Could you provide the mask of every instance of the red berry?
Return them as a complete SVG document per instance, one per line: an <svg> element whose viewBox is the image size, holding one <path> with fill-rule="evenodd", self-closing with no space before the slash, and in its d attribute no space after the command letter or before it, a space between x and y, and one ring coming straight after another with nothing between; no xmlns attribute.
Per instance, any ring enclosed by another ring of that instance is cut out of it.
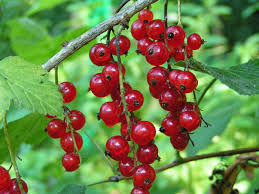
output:
<svg viewBox="0 0 259 194"><path fill-rule="evenodd" d="M122 35L121 35L119 40L120 54L121 55L126 54L129 49L130 49L130 45L131 45L130 41L126 36ZM116 37L115 37L111 40L110 45L110 49L112 54L115 55L117 54L116 45Z"/></svg>
<svg viewBox="0 0 259 194"><path fill-rule="evenodd" d="M172 55L177 63L177 61L184 61L185 59L185 55L184 48L186 49L186 53L189 59L192 55L193 53L193 52L188 46L187 44L185 47L182 46L174 48Z"/></svg>
<svg viewBox="0 0 259 194"><path fill-rule="evenodd" d="M173 47L178 47L182 45L184 41L185 37L185 33L183 29L181 27L175 25L168 27L166 30L166 36L168 44Z"/></svg>
<svg viewBox="0 0 259 194"><path fill-rule="evenodd" d="M143 38L138 41L137 47L138 49L141 53L141 54L145 56L146 53L148 48L153 42L154 41L152 41L147 37Z"/></svg>
<svg viewBox="0 0 259 194"><path fill-rule="evenodd" d="M20 188L19 188L17 179L15 178L16 179L11 179L11 184L9 188L9 193L12 194L21 194ZM26 181L21 180L21 182L23 189L25 193L28 193L28 187L26 183L24 182Z"/></svg>
<svg viewBox="0 0 259 194"><path fill-rule="evenodd" d="M122 136L128 140L129 142L130 140L130 134L128 134L128 125L126 121L121 121L121 128L120 133L121 131L121 136ZM133 128L134 124L135 124L133 120L131 118L131 130Z"/></svg>
<svg viewBox="0 0 259 194"><path fill-rule="evenodd" d="M63 166L66 170L67 171L74 171L78 169L80 165L80 158L78 154L71 153L67 153L63 156L62 160L62 164Z"/></svg>
<svg viewBox="0 0 259 194"><path fill-rule="evenodd" d="M171 143L176 150L180 151L184 150L187 146L189 141L189 138L187 134L185 133L180 133L176 134L172 136L171 137L170 139Z"/></svg>
<svg viewBox="0 0 259 194"><path fill-rule="evenodd" d="M97 44L96 44L90 49L89 56L91 60L95 65L100 66L104 66L110 59L110 51L108 47L105 44L99 43Z"/></svg>
<svg viewBox="0 0 259 194"><path fill-rule="evenodd" d="M72 102L75 98L77 93L76 90L75 86L72 83L68 82L64 82L60 84L59 85L60 89L58 90L62 93L63 97L63 102L66 103Z"/></svg>
<svg viewBox="0 0 259 194"><path fill-rule="evenodd" d="M109 88L113 88L117 86L119 83L119 69L118 64L110 62L110 63L107 64L104 68L102 72L102 73L106 80L106 83L109 84ZM124 77L125 74L125 67L122 65L121 64L122 68L122 73Z"/></svg>
<svg viewBox="0 0 259 194"><path fill-rule="evenodd" d="M55 138L60 138L64 136L66 132L66 123L59 119L54 119L52 120L48 123L47 130L50 137Z"/></svg>
<svg viewBox="0 0 259 194"><path fill-rule="evenodd" d="M135 126L134 124L133 130L132 128L131 135L132 139L136 144L141 145L145 145L151 142L155 136L156 134L156 130L153 124L147 121L139 121Z"/></svg>
<svg viewBox="0 0 259 194"><path fill-rule="evenodd" d="M166 118L173 119L179 119L179 112L177 111L173 111L175 112L169 112L166 117Z"/></svg>
<svg viewBox="0 0 259 194"><path fill-rule="evenodd" d="M85 118L84 114L77 110L73 110L69 112L68 115L69 118L72 126L74 130L78 130L82 128L84 126L85 122Z"/></svg>
<svg viewBox="0 0 259 194"><path fill-rule="evenodd" d="M169 56L169 52L166 46L163 42L154 42L149 46L145 55L147 62L155 66L159 66L163 64L168 60Z"/></svg>
<svg viewBox="0 0 259 194"><path fill-rule="evenodd" d="M144 164L137 167L135 172L133 176L133 180L134 186L140 187L147 188L147 186L152 184L154 181L156 177L156 175L155 171L151 166L147 164Z"/></svg>
<svg viewBox="0 0 259 194"><path fill-rule="evenodd" d="M144 98L142 94L142 93L137 90L131 90L126 93L125 94L125 98L126 102L128 105L128 111L135 111L139 109L140 109L143 104L144 100Z"/></svg>
<svg viewBox="0 0 259 194"><path fill-rule="evenodd" d="M147 9L144 9L140 11L138 17L138 19L144 23L147 23L153 20L153 15L152 11L151 11Z"/></svg>
<svg viewBox="0 0 259 194"><path fill-rule="evenodd" d="M137 40L139 40L147 36L146 33L146 24L139 20L137 20L132 24L131 29L131 33L133 37Z"/></svg>
<svg viewBox="0 0 259 194"><path fill-rule="evenodd" d="M194 74L188 71L183 71L179 73L176 79L175 84L176 88L182 92L183 93L189 93L193 91L197 86L198 85L198 81Z"/></svg>
<svg viewBox="0 0 259 194"><path fill-rule="evenodd" d="M123 106L119 107L119 103L115 101L111 102L107 102L102 105L99 113L100 117L103 121L108 127L111 127L118 123L120 119L120 116L122 112L122 107Z"/></svg>
<svg viewBox="0 0 259 194"><path fill-rule="evenodd" d="M169 136L171 136L180 132L181 127L179 122L178 119L179 118L171 118L173 117L169 118L167 118L169 117L165 118L162 122L160 130L162 132L166 135Z"/></svg>
<svg viewBox="0 0 259 194"><path fill-rule="evenodd" d="M51 118L50 119L58 117L56 116L49 115L48 113L44 116L47 118Z"/></svg>
<svg viewBox="0 0 259 194"><path fill-rule="evenodd" d="M160 96L159 101L160 104L163 109L169 111L175 111L181 106L183 102L183 98L180 92L177 90L173 88L170 88L170 89L163 91Z"/></svg>
<svg viewBox="0 0 259 194"><path fill-rule="evenodd" d="M200 48L202 43L202 39L201 38L198 34L194 33L190 35L187 40L187 44L192 50L196 50Z"/></svg>
<svg viewBox="0 0 259 194"><path fill-rule="evenodd" d="M183 102L182 108L181 106L180 112L190 111L194 111L198 113L200 113L200 111L198 107L195 103L191 102L185 102L184 104Z"/></svg>
<svg viewBox="0 0 259 194"><path fill-rule="evenodd" d="M121 99L120 86L118 85L117 87L113 88L112 93L111 91L111 96L113 100L117 100L120 101ZM125 83L123 84L125 91L125 93L133 89L131 87L128 83Z"/></svg>
<svg viewBox="0 0 259 194"><path fill-rule="evenodd" d="M132 191L131 190L131 194L149 194L151 193L147 190L149 189L145 189L141 187L134 187Z"/></svg>
<svg viewBox="0 0 259 194"><path fill-rule="evenodd" d="M148 84L153 86L157 86L161 87L163 85L167 85L167 81L169 73L167 69L163 67L155 67L151 69L150 69L147 75L147 80Z"/></svg>
<svg viewBox="0 0 259 194"><path fill-rule="evenodd" d="M179 119L181 126L188 130L190 133L190 131L194 131L196 129L200 126L201 122L200 114L194 111L185 111L180 114L180 119Z"/></svg>
<svg viewBox="0 0 259 194"><path fill-rule="evenodd" d="M144 164L150 164L154 162L158 157L158 149L156 145L154 144L147 144L149 145L139 146L139 147L137 151L137 157L138 161Z"/></svg>
<svg viewBox="0 0 259 194"><path fill-rule="evenodd" d="M182 72L182 70L174 69L172 69L174 70L169 73L169 81L172 86L175 86L175 82L177 77L180 72Z"/></svg>
<svg viewBox="0 0 259 194"><path fill-rule="evenodd" d="M119 162L119 170L123 176L130 177L134 174L134 162L132 158L128 157L127 157L123 159Z"/></svg>
<svg viewBox="0 0 259 194"><path fill-rule="evenodd" d="M0 192L5 190L5 189L9 188L9 187L11 183L11 181L9 173L4 167L0 166Z"/></svg>
<svg viewBox="0 0 259 194"><path fill-rule="evenodd" d="M162 92L169 89L169 86L167 85L161 86L157 85L159 86L149 86L149 89L150 93L152 96L153 97L157 99L159 99Z"/></svg>
<svg viewBox="0 0 259 194"><path fill-rule="evenodd" d="M90 89L95 96L100 97L104 97L110 94L110 88L103 74L102 73L98 73L93 76L92 77L90 81Z"/></svg>
<svg viewBox="0 0 259 194"><path fill-rule="evenodd" d="M107 142L106 143L106 148L111 158L117 161L119 161L127 157L129 153L129 145L127 141L121 136L114 136L110 138L109 138Z"/></svg>
<svg viewBox="0 0 259 194"><path fill-rule="evenodd" d="M69 133L66 133L64 137L61 138L60 142L61 146L66 153L70 153L75 151L75 148L71 132L67 132ZM83 143L83 139L82 139L81 135L75 132L74 133L74 137L78 150L79 151L82 147Z"/></svg>
<svg viewBox="0 0 259 194"><path fill-rule="evenodd" d="M164 38L165 28L164 22L161 20L153 20L149 22L147 26L147 33L148 37L149 37L155 40L160 40Z"/></svg>

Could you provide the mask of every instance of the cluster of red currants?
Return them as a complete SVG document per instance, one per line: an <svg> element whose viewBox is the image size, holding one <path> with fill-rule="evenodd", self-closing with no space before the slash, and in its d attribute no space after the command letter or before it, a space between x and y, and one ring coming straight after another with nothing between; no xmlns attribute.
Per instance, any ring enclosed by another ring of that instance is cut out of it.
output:
<svg viewBox="0 0 259 194"><path fill-rule="evenodd" d="M19 188L17 179L16 178L12 179L11 180L10 175L8 171L4 167L0 166L0 194L21 194L20 188ZM28 189L27 185L24 180L21 180L21 182L23 189L25 193L28 193Z"/></svg>
<svg viewBox="0 0 259 194"><path fill-rule="evenodd" d="M203 42L202 38L197 34L191 34L187 40L187 44L184 43L185 37L185 31L179 26L174 25L169 27L166 30L164 21L160 20L153 20L153 14L149 9L145 9L139 12L138 19L131 25L131 31L132 35L138 42L137 46L140 53L145 56L147 62L155 67L150 70L147 75L147 81L149 85L149 89L151 94L154 98L158 99L161 106L165 111L170 111L166 118L162 122L160 130L162 132L169 137L173 146L176 150L183 150L187 147L189 140L189 132L198 128L201 123L201 116L198 106L194 103L190 102L186 102L186 98L185 94L193 92L197 86L198 82L194 74L189 71L183 71L176 69L167 69L160 66L171 59L177 61L184 60L191 57L193 53L193 50L199 49Z"/></svg>
<svg viewBox="0 0 259 194"><path fill-rule="evenodd" d="M58 119L54 116L47 114L46 117L52 119L48 124L46 129L50 137L56 139L60 138L60 143L62 148L66 153L62 159L62 164L66 171L74 171L79 168L80 164L80 157L78 151L82 148L83 140L80 134L74 131L80 130L84 126L85 122L85 118L84 114L77 110L68 110L68 108L64 106L64 120ZM63 103L67 103L71 102L75 99L76 95L76 88L72 83L68 82L64 82L59 85L59 90L62 94L63 98Z"/></svg>

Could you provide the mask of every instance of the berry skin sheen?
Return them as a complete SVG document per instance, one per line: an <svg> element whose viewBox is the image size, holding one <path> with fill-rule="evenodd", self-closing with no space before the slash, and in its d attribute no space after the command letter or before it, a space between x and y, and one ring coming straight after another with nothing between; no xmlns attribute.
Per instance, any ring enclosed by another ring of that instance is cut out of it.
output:
<svg viewBox="0 0 259 194"><path fill-rule="evenodd" d="M153 124L147 121L139 121L134 126L131 132L131 135L132 139L136 144L141 145L146 145L152 141L156 134L156 132L155 128Z"/></svg>

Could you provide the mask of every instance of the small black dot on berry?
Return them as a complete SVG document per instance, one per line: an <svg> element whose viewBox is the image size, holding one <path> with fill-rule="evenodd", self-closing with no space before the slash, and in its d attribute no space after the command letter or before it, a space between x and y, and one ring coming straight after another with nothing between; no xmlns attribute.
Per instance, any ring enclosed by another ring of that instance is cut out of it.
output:
<svg viewBox="0 0 259 194"><path fill-rule="evenodd" d="M187 88L183 85L180 86L181 91L187 90L185 89Z"/></svg>
<svg viewBox="0 0 259 194"><path fill-rule="evenodd" d="M169 34L168 32L168 38L172 39L174 37L174 33L170 32Z"/></svg>
<svg viewBox="0 0 259 194"><path fill-rule="evenodd" d="M139 102L135 100L136 101L133 101L134 106L139 106Z"/></svg>
<svg viewBox="0 0 259 194"><path fill-rule="evenodd" d="M148 23L148 20L143 20L143 23Z"/></svg>
<svg viewBox="0 0 259 194"><path fill-rule="evenodd" d="M148 52L149 55L152 55L154 51L152 50L154 49L149 49Z"/></svg>
<svg viewBox="0 0 259 194"><path fill-rule="evenodd" d="M99 55L100 56L104 56L104 51L103 53L102 51L98 53Z"/></svg>

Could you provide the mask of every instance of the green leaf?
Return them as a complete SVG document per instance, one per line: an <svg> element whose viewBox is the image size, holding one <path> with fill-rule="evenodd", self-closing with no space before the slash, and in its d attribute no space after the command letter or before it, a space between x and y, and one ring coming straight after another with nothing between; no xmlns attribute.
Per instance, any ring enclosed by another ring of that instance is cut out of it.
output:
<svg viewBox="0 0 259 194"><path fill-rule="evenodd" d="M68 184L70 185L66 185L59 193L60 194L76 194L74 193L79 194L85 194L86 190L86 186L82 185L72 184Z"/></svg>
<svg viewBox="0 0 259 194"><path fill-rule="evenodd" d="M11 122L8 123L8 127L9 137L13 148L15 152L18 152L21 144L24 143L36 145L40 143L43 139L47 137L47 133L44 130L47 125L49 121L46 117L38 113L33 113L15 121ZM0 128L0 163L2 163L9 155L8 149L7 146L4 135L4 130Z"/></svg>
<svg viewBox="0 0 259 194"><path fill-rule="evenodd" d="M13 100L15 105L16 105L20 108L24 108L32 111L44 114L48 113L52 115L62 115L62 97L56 85L48 80L48 73L44 70L38 66L32 64L25 61L19 57L8 57L0 61L0 87L1 91L0 98L0 119L1 121L3 112L7 111L10 105L10 101Z"/></svg>

